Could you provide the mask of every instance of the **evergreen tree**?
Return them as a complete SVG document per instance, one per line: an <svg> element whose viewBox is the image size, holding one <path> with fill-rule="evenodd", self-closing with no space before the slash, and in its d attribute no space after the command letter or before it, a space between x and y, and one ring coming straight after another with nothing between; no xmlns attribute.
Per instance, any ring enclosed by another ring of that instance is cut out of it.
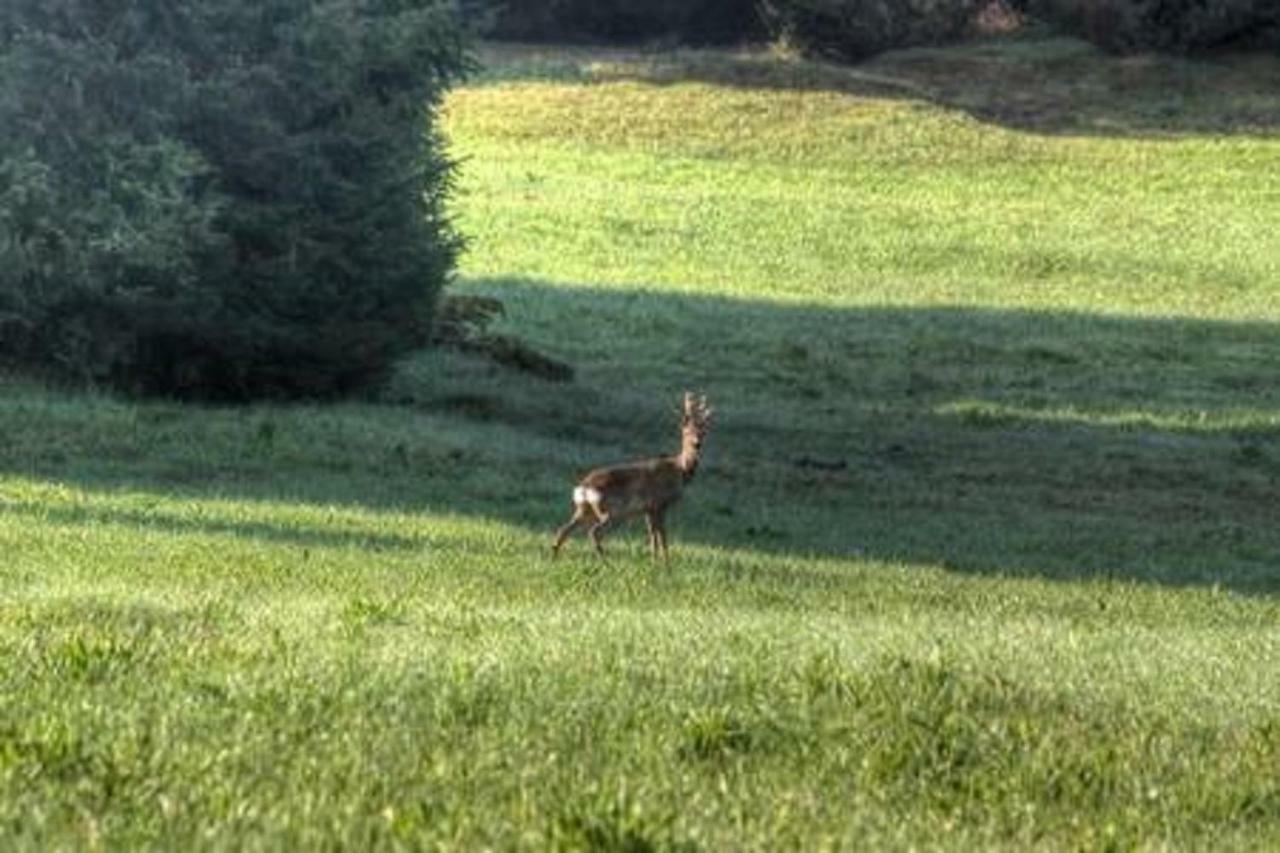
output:
<svg viewBox="0 0 1280 853"><path fill-rule="evenodd" d="M434 111L444 90L468 65L462 34L451 7L425 0L9 0L0 12L0 182L0 354L59 375L150 393L219 399L336 394L376 380L397 356L425 340L437 295L449 276L460 244L445 211L452 167L434 127Z"/></svg>

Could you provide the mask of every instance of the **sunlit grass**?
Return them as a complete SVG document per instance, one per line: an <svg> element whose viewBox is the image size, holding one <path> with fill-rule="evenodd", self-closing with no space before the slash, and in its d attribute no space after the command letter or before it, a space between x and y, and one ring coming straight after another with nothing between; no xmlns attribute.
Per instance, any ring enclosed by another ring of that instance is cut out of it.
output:
<svg viewBox="0 0 1280 853"><path fill-rule="evenodd" d="M477 246L465 269L478 278L518 273L546 280L833 304L1006 306L1247 319L1275 317L1279 228L1269 190L1255 173L1216 177L1170 151L1152 150L1141 156L1094 163L1092 158L1065 159L1045 170L997 164L923 164L917 168L874 163L845 169L677 159L656 155L523 147L515 142L477 144L466 187L471 202L463 219ZM1167 187L1174 201L1145 187L1166 180L1173 169L1181 186Z"/></svg>
<svg viewBox="0 0 1280 853"><path fill-rule="evenodd" d="M869 84L865 74L808 89L786 88L795 74L786 64L736 82L734 66L709 68L705 80L665 79L642 60L632 63L630 78L582 64L589 83L507 80L458 92L449 102L450 130L467 160L463 223L475 240L466 270L477 277L516 273L561 282L638 286L841 304L964 304L1248 318L1275 317L1280 276L1279 140L1273 136L1134 136L1049 135L992 122L982 110L939 106L927 97L934 89L913 84L913 66L890 65ZM979 106L995 110L1020 93L992 91ZM1066 85L1073 70L1101 60L1091 55L1056 71Z"/></svg>
<svg viewBox="0 0 1280 853"><path fill-rule="evenodd" d="M213 846L232 837L267 844L590 844L596 833L618 833L655 843L736 844L874 839L881 844L1030 842L1052 838L1086 845L1197 837L1202 828L1249 814L1273 786L1275 682L1263 661L1275 659L1274 604L1214 592L1182 593L1104 582L1062 587L1047 581L975 581L929 569L890 563L796 559L728 549L685 547L676 566L651 570L635 548L607 564L572 558L553 571L528 559L541 537L496 521L279 502L170 497L136 490L104 491L7 477L0 534L9 555L0 624L5 679L5 815L40 815L8 826L11 844L63 842Z"/></svg>
<svg viewBox="0 0 1280 853"><path fill-rule="evenodd" d="M1090 425L1134 431L1152 431L1203 433L1226 432L1256 432L1261 435L1280 430L1280 415L1271 413L1261 416L1254 410L1184 412L1154 412L1138 410L1118 411L1090 411L1072 407L1058 408L1027 408L973 400L951 402L939 407L938 414L996 426L1025 423L1026 427L1064 425Z"/></svg>

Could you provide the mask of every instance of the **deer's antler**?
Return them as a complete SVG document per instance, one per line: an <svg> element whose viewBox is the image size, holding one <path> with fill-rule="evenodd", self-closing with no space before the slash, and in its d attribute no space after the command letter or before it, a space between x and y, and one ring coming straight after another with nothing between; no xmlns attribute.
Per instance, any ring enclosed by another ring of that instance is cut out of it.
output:
<svg viewBox="0 0 1280 853"><path fill-rule="evenodd" d="M696 394L691 391L687 391L684 396L684 415L687 420L704 426L710 422L713 410L709 405L705 394Z"/></svg>

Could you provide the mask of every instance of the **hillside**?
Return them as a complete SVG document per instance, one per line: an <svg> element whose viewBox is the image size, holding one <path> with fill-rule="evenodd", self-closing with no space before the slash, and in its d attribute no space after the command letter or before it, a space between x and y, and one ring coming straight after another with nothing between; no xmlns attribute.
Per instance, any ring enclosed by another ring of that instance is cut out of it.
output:
<svg viewBox="0 0 1280 853"><path fill-rule="evenodd" d="M474 354L432 350L406 362L387 389L343 404L205 408L70 392L8 377L0 401L0 674L0 843L3 847L680 849L1271 846L1280 842L1277 717L1280 461L1280 94L1280 61L1243 57L1201 62L1105 58L1074 42L1019 40L887 55L851 70L764 55L485 48L486 70L449 99L448 132L462 165L456 217L471 243L455 293L501 298L507 310L497 329L575 367L573 382L544 382ZM673 518L671 563L650 563L638 524L612 537L607 563L577 539L558 563L545 552L584 468L675 447L674 409L684 388L705 390L718 410L705 464Z"/></svg>

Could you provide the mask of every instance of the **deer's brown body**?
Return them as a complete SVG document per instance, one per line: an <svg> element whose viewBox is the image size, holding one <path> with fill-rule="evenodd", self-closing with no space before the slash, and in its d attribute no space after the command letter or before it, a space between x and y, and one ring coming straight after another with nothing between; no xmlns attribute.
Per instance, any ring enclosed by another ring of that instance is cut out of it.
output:
<svg viewBox="0 0 1280 853"><path fill-rule="evenodd" d="M654 556L667 556L665 513L681 497L684 487L697 471L702 441L709 428L711 411L705 400L686 392L681 430L681 449L678 454L637 461L593 470L583 477L573 492L574 514L557 532L552 548L554 556L571 533L581 525L589 524L588 533L598 553L604 555L601 536L615 522L643 514L648 528L649 545Z"/></svg>

